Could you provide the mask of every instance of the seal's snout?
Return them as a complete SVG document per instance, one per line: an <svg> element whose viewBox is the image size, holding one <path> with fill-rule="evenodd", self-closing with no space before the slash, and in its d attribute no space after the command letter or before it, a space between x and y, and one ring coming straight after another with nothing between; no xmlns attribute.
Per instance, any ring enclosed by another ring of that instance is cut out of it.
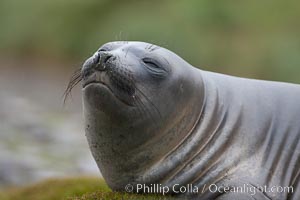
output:
<svg viewBox="0 0 300 200"><path fill-rule="evenodd" d="M99 51L101 52L96 52L93 56L87 59L84 63L82 68L83 78L86 78L96 71L103 71L107 70L108 66L109 66L110 60L115 60L115 57L111 54L107 52L105 52Z"/></svg>
<svg viewBox="0 0 300 200"><path fill-rule="evenodd" d="M101 84L105 85L117 96L124 101L124 99L128 99L135 93L135 89L133 75L132 71L127 68L127 67L122 65L118 62L116 62L117 56L112 53L108 51L103 51L99 50L94 55L87 59L83 65L82 70L82 84L84 89L87 85L94 84ZM129 104L130 100L127 100L127 104Z"/></svg>
<svg viewBox="0 0 300 200"><path fill-rule="evenodd" d="M113 55L107 52L103 52L102 51L95 53L94 58L94 62L96 66L95 67L96 70L103 71L107 68L107 64L110 59L113 58L114 58Z"/></svg>
<svg viewBox="0 0 300 200"><path fill-rule="evenodd" d="M113 55L109 53L105 52L96 52L93 56L86 60L84 64L83 63L83 68L86 69L93 69L101 71L105 70L107 66L106 66L109 60L113 58Z"/></svg>

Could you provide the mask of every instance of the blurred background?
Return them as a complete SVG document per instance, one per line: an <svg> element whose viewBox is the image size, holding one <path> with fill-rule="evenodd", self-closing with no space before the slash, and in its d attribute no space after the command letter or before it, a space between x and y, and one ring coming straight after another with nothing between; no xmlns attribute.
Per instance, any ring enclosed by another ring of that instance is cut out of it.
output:
<svg viewBox="0 0 300 200"><path fill-rule="evenodd" d="M155 1L79 0L55 0L49 1L27 0L0 0L0 187L28 184L45 178L84 175L100 175L88 148L83 127L80 87L76 87L64 106L62 96L72 72L81 66L84 60L91 55L103 43L116 40L138 40L153 43L170 49L193 65L205 70L252 78L300 83L300 2L295 0L268 0L234 1L190 0L186 1L174 0Z"/></svg>

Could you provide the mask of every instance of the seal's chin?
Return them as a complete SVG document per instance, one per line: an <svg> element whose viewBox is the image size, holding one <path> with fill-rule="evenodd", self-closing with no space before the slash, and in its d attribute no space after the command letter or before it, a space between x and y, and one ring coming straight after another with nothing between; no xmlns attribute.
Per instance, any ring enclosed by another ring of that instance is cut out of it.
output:
<svg viewBox="0 0 300 200"><path fill-rule="evenodd" d="M110 98L110 100L113 100L118 102L124 105L132 107L133 106L135 106L132 103L123 97L123 98L119 95L115 93L113 89L107 84L103 82L94 80L91 80L84 83L83 82L82 88L83 92L86 92L88 90L94 90L94 92L101 93L106 92L104 93L109 94Z"/></svg>

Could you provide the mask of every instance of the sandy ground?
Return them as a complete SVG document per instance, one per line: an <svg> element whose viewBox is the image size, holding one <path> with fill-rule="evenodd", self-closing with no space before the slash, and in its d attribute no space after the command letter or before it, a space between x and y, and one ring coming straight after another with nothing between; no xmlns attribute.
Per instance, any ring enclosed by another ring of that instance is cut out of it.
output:
<svg viewBox="0 0 300 200"><path fill-rule="evenodd" d="M0 186L22 185L34 182L49 177L80 175L100 175L95 163L90 153L84 133L83 124L80 87L77 87L72 94L72 99L69 98L65 106L63 102L62 96L72 70L71 66L60 64L44 64L38 61L0 61Z"/></svg>

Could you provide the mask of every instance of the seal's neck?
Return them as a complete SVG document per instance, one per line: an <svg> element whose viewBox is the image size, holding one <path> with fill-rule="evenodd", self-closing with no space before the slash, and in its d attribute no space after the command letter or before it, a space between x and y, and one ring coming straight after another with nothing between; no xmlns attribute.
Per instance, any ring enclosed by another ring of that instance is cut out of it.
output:
<svg viewBox="0 0 300 200"><path fill-rule="evenodd" d="M170 166L181 160L186 152L183 148L182 152L177 153L193 135L199 123L204 104L204 85L201 76L201 71L193 67L185 69L193 71L185 72L188 77L184 77L175 84L172 88L171 94L175 96L174 102L160 102L160 109L164 115L157 129L153 129L153 126L147 126L147 124L133 124L140 119L131 119L131 122L119 124L101 112L96 112L87 105L85 106L85 119L90 123L86 123L86 132L88 136L89 144L95 159L105 179L112 189L121 190L127 183L154 183L157 177L162 177L166 175ZM94 126L87 126L91 124Z"/></svg>
<svg viewBox="0 0 300 200"><path fill-rule="evenodd" d="M195 125L180 143L166 156L151 167L141 181L148 183L154 183L160 180L160 182L171 187L175 184L181 184L181 185L193 183L197 185L220 179L222 177L227 173L226 169L235 164L235 157L229 162L224 153L229 149L231 144L234 140L235 134L227 127L238 128L240 121L239 108L236 108L235 116L230 116L230 120L228 117L228 112L230 108L226 106L231 104L223 101L227 101L221 93L225 93L213 82L215 81L204 74L207 72L201 71L201 76L203 79L204 95L202 111L200 113L200 117ZM224 126L228 123L232 123L232 126ZM209 172L214 175L208 176ZM162 182L162 177L164 177Z"/></svg>

